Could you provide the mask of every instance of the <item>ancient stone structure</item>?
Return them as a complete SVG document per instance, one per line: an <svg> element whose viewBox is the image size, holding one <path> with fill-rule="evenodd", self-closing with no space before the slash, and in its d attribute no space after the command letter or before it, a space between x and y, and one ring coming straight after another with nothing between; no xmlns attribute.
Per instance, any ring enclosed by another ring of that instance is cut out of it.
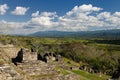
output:
<svg viewBox="0 0 120 80"><path fill-rule="evenodd" d="M37 60L37 52L30 52L29 50L23 49L21 48L20 52L19 50L16 57L11 59L13 60L12 61L16 66L18 62L22 63L20 62L26 61Z"/></svg>
<svg viewBox="0 0 120 80"><path fill-rule="evenodd" d="M93 72L99 73L99 71L94 71L90 66L86 65L83 65L78 68L81 70L82 70L86 71L90 73L95 73Z"/></svg>
<svg viewBox="0 0 120 80"><path fill-rule="evenodd" d="M47 63L47 62L58 61L62 61L62 59L61 55L57 55L53 52L48 52L40 54L41 53L36 52L36 50L32 48L31 47L31 51L27 49L22 49L20 50L15 58L12 58L12 62L16 65L17 65L17 62L21 62L20 63L24 61L32 61L41 60Z"/></svg>
<svg viewBox="0 0 120 80"><path fill-rule="evenodd" d="M23 60L24 61L38 60L37 59L37 52L33 51L25 50L24 48Z"/></svg>
<svg viewBox="0 0 120 80"><path fill-rule="evenodd" d="M61 56L59 55L54 54L56 53L50 52L51 53L48 52L44 54L42 54L38 53L38 60L41 60L47 62L55 61L59 61L61 58Z"/></svg>
<svg viewBox="0 0 120 80"><path fill-rule="evenodd" d="M22 62L23 60L23 49L21 47L21 49L17 54L16 58L12 58L12 62L16 65L17 65L17 62Z"/></svg>
<svg viewBox="0 0 120 80"><path fill-rule="evenodd" d="M40 57L38 57L38 53L34 51L32 51L28 49L20 49L20 52L19 50L18 52L19 48L14 47L14 48L10 49L12 48L4 48L1 50L0 48L0 58L3 63L1 64L0 65L0 80L79 80L79 76L69 71L66 71L69 73L65 75L61 73L63 72L61 70L62 66L64 68L65 64L66 66L68 65L64 62L58 61L63 58L59 55L57 55L54 53L51 54L50 52L41 54L39 55L43 55L42 56L41 60L42 58L46 58L44 56L48 57L48 62L49 60L53 61L57 59L58 62L46 63L42 61L37 60L38 58L40 59ZM12 62L15 64L10 63L10 59L12 58ZM60 70L55 68L58 67L60 68ZM16 64L17 66L13 65ZM4 50L3 52L1 51ZM11 55L12 55L14 56L10 56ZM13 51L10 51L11 50ZM13 54L14 52L14 55ZM33 57L35 58L32 58Z"/></svg>

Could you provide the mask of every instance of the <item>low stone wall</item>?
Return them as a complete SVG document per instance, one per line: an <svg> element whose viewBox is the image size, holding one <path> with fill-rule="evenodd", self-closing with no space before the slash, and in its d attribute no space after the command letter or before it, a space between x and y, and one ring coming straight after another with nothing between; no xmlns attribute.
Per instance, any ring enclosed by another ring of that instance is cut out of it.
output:
<svg viewBox="0 0 120 80"><path fill-rule="evenodd" d="M23 55L23 61L28 60L26 61L37 60L37 53L35 52L25 52Z"/></svg>

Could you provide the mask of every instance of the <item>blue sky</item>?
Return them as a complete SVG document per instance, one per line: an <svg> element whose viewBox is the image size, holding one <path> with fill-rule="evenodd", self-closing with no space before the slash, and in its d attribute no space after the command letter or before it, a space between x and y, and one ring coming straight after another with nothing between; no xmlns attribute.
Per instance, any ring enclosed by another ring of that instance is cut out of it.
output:
<svg viewBox="0 0 120 80"><path fill-rule="evenodd" d="M39 31L49 31L53 30L62 31L87 31L96 30L115 29L120 29L120 22L118 22L120 19L120 0L0 0L0 33L5 34L28 34L33 33Z"/></svg>

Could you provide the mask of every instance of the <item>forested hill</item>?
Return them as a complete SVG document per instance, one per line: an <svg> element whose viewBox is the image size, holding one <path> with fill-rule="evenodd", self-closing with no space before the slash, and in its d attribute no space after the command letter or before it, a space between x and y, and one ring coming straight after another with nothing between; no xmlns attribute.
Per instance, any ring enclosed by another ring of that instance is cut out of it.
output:
<svg viewBox="0 0 120 80"><path fill-rule="evenodd" d="M84 31L72 32L58 31L42 31L31 34L28 36L33 36L48 37L69 37L84 38L103 38L110 39L108 38L120 39L120 29L116 29L112 30L106 30L92 31Z"/></svg>

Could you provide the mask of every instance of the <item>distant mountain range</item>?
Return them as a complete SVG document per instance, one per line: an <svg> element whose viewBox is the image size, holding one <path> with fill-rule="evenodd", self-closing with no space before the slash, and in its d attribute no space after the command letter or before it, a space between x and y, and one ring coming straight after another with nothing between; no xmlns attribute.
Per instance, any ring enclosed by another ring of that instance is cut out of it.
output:
<svg viewBox="0 0 120 80"><path fill-rule="evenodd" d="M72 32L58 31L43 31L37 32L29 35L27 36L32 36L47 37L68 37L83 38L116 38L114 39L119 38L120 40L120 29L115 29L113 30L105 30L91 31L84 31Z"/></svg>

